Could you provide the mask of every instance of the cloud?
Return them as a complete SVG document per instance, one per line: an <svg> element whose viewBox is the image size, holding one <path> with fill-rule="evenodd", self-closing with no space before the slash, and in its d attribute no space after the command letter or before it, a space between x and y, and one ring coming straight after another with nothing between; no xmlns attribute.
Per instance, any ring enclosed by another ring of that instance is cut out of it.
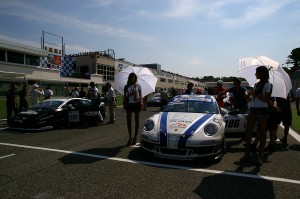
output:
<svg viewBox="0 0 300 199"><path fill-rule="evenodd" d="M0 33L0 39L13 42L14 43L16 43L24 45L28 45L28 46L40 48L41 46L41 44L40 43L26 40L22 40L6 36L7 35L1 35Z"/></svg>
<svg viewBox="0 0 300 199"><path fill-rule="evenodd" d="M194 0L172 0L168 9L162 12L160 16L171 18L178 18L194 16L201 17L205 17L211 20L226 26L232 27L233 26L240 26L245 25L249 23L254 23L258 21L264 20L266 17L270 16L278 11L283 7L296 1L296 0L275 1L273 0L220 0L216 1Z"/></svg>
<svg viewBox="0 0 300 199"><path fill-rule="evenodd" d="M172 0L170 10L167 11L163 16L169 17L173 17L175 18L180 17L184 17L192 15L197 11L197 7L199 6L198 2L200 1L196 0Z"/></svg>
<svg viewBox="0 0 300 199"><path fill-rule="evenodd" d="M198 66L203 64L202 60L201 60L198 58L193 58L195 59L190 60L190 64L193 66Z"/></svg>
<svg viewBox="0 0 300 199"><path fill-rule="evenodd" d="M259 0L244 1L238 0L225 0L218 3L212 4L209 10L209 14L214 17L221 20L219 21L225 26L242 26L246 24L253 23L264 20L268 17L280 10L285 5L293 1L281 1ZM231 9L228 8L231 7Z"/></svg>
<svg viewBox="0 0 300 199"><path fill-rule="evenodd" d="M69 27L73 29L75 28L79 30L93 34L103 35L103 34L119 38L121 37L146 43L149 43L153 41L152 39L148 37L143 34L136 33L123 28L117 28L97 22L98 23L93 23L89 21L85 21L78 19L73 16L62 15L58 13L50 11L45 10L30 4L24 3L20 1L9 1L5 3L0 3L0 7L7 7L6 11L3 11L2 14L6 13L5 14L19 17L34 21L39 21L45 24L51 24L58 25L62 27ZM100 1L103 3L109 4L112 1Z"/></svg>

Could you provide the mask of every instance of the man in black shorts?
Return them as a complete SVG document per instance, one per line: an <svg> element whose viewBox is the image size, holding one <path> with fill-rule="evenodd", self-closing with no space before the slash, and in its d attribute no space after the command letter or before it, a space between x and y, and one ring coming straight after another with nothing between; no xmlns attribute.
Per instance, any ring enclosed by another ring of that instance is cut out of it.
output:
<svg viewBox="0 0 300 199"><path fill-rule="evenodd" d="M287 142L287 138L289 131L289 127L291 126L292 120L292 116L291 105L289 99L281 98L276 98L277 104L281 111L280 110L281 116L281 121L284 127L284 136L279 140L283 143L286 144Z"/></svg>

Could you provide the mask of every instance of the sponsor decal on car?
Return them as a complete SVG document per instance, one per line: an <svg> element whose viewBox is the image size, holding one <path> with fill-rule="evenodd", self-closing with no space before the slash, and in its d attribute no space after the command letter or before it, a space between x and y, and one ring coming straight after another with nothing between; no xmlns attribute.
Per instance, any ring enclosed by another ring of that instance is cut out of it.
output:
<svg viewBox="0 0 300 199"><path fill-rule="evenodd" d="M99 111L87 111L89 112L85 112L84 115L87 116L98 116L99 115Z"/></svg>
<svg viewBox="0 0 300 199"><path fill-rule="evenodd" d="M69 111L68 114L69 122L79 122L80 121L79 112L80 111Z"/></svg>
<svg viewBox="0 0 300 199"><path fill-rule="evenodd" d="M39 114L36 112L31 110L27 110L27 111L20 112L20 114L32 115Z"/></svg>
<svg viewBox="0 0 300 199"><path fill-rule="evenodd" d="M201 115L196 121L186 120L170 119L171 124L169 124L169 128L175 128L180 129L178 128L186 129L183 134L179 137L177 146L179 147L177 148L185 148L188 138L193 135L198 128L201 128L202 125L212 117L215 115L213 114L208 114L204 115ZM164 112L161 114L160 123L159 135L160 139L160 147L167 147L168 145L168 136L169 138L167 126L168 120L168 112Z"/></svg>

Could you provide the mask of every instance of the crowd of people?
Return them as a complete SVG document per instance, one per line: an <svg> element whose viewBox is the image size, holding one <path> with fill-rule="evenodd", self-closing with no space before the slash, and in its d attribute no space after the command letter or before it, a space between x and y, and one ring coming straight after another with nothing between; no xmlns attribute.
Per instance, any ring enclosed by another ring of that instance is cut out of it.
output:
<svg viewBox="0 0 300 199"><path fill-rule="evenodd" d="M9 90L7 91L6 96L7 119L7 124L9 124L13 114L16 114L21 111L29 107L29 103L28 101L30 100L31 105L35 105L35 104L39 103L39 99L44 96L44 100L49 99L53 96L53 92L49 86L47 86L45 91L38 86L40 85L36 84L32 85L32 90L30 90L27 95L27 87L26 85L22 86L22 88L18 93L16 84L12 83ZM19 97L19 104L17 101L17 97Z"/></svg>

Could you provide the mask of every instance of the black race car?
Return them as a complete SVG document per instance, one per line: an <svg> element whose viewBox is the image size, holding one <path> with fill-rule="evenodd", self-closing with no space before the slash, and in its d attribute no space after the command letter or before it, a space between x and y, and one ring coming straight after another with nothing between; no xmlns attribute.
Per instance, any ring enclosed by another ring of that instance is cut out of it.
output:
<svg viewBox="0 0 300 199"><path fill-rule="evenodd" d="M94 103L90 100L81 98L72 98L70 99L49 99L35 105L17 114L13 117L9 123L9 129L30 130L42 130L57 129L65 127L74 124L78 123L85 124L94 125L102 121L107 115L106 107L103 102L99 103Z"/></svg>

